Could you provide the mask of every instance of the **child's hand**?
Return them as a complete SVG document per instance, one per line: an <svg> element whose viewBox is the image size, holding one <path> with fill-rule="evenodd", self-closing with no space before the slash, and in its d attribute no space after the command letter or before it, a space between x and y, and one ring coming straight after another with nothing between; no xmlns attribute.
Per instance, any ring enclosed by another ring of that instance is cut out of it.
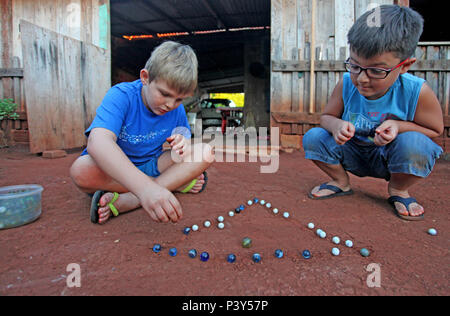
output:
<svg viewBox="0 0 450 316"><path fill-rule="evenodd" d="M343 145L353 137L355 133L355 128L353 124L347 121L342 120L335 131L333 132L333 136L335 140L338 145Z"/></svg>
<svg viewBox="0 0 450 316"><path fill-rule="evenodd" d="M396 121L394 120L386 120L375 130L375 134L374 141L375 145L379 146L383 146L388 144L394 140L397 137L398 133L398 126Z"/></svg>
<svg viewBox="0 0 450 316"><path fill-rule="evenodd" d="M166 139L171 147L173 151L175 151L178 155L183 156L183 154L187 152L187 149L188 143L185 137L179 134L174 134Z"/></svg>
<svg viewBox="0 0 450 316"><path fill-rule="evenodd" d="M182 218L182 210L181 206L179 202L173 194L168 190L158 185L152 186L147 187L144 191L139 193L138 197L141 203L141 205L154 221L159 222L167 222L169 221L176 222Z"/></svg>

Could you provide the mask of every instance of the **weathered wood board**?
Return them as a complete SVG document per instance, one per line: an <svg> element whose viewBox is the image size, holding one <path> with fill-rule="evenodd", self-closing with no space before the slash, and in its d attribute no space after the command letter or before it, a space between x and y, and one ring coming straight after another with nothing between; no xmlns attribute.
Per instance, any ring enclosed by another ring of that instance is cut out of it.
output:
<svg viewBox="0 0 450 316"><path fill-rule="evenodd" d="M106 50L91 45L40 27L23 20L20 25L21 30L24 72L24 87L27 104L27 113L30 136L30 152L36 153L54 149L67 149L81 147L87 143L83 132L93 117L96 109L110 86L110 67Z"/></svg>

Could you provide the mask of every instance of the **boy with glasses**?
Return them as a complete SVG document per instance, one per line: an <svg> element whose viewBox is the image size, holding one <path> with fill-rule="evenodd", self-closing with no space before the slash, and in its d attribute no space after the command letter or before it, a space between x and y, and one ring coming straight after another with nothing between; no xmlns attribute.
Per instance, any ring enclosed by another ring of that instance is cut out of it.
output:
<svg viewBox="0 0 450 316"><path fill-rule="evenodd" d="M385 5L365 13L357 20L348 33L348 39L350 46L350 57L345 63L348 72L337 85L321 117L321 127L311 129L305 135L303 141L306 158L311 160L330 177L332 181L313 188L308 196L313 199L323 199L352 194L348 172L360 177L367 176L386 179L388 186L389 201L398 216L406 220L423 220L424 209L408 192L409 188L430 174L437 158L443 150L430 139L442 134L444 127L441 107L437 98L431 88L422 79L407 73L416 60L412 57L423 29L423 18L412 9L395 5ZM367 22L375 10L379 10L381 22L379 27L371 25Z"/></svg>

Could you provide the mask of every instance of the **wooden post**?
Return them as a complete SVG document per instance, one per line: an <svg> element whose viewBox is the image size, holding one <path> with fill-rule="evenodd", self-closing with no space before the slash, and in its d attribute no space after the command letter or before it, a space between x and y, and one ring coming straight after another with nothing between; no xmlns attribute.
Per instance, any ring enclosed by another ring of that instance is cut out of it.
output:
<svg viewBox="0 0 450 316"><path fill-rule="evenodd" d="M311 55L310 62L311 60L310 73L310 98L309 111L310 113L314 113L315 81L315 30L316 4L316 0L312 0L312 5L311 32L311 42L310 51Z"/></svg>
<svg viewBox="0 0 450 316"><path fill-rule="evenodd" d="M13 95L14 101L18 106L17 110L15 111L24 111L21 98L21 78L17 77L13 77ZM20 66L20 61L19 57L15 56L12 59L12 64L14 68L19 68Z"/></svg>

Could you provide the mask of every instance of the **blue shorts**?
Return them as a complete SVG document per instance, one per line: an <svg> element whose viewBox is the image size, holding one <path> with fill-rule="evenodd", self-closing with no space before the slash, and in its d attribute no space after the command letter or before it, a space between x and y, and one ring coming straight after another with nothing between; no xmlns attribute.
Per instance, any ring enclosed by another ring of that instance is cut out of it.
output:
<svg viewBox="0 0 450 316"><path fill-rule="evenodd" d="M362 177L367 176L389 180L392 173L398 173L409 174L424 178L430 174L434 166L436 160L442 152L442 148L437 145L428 137L423 134L416 132L407 132L399 134L395 140L384 146L362 146L357 144L351 140L343 145L338 145L331 134L327 130L317 127L310 130L304 135L303 144L306 159L317 160L329 164L341 164L345 170L357 176Z"/></svg>
<svg viewBox="0 0 450 316"><path fill-rule="evenodd" d="M160 156L156 156L158 157L153 157L148 161L145 163L141 165L136 165L137 168L147 175L154 178L158 177L161 174L158 169L158 160Z"/></svg>
<svg viewBox="0 0 450 316"><path fill-rule="evenodd" d="M136 167L144 173L149 176L155 178L159 176L161 174L158 169L158 160L161 155L157 155L159 156L152 157L150 160L143 164L137 165L135 164ZM84 149L80 156L88 155L88 153L86 149Z"/></svg>

